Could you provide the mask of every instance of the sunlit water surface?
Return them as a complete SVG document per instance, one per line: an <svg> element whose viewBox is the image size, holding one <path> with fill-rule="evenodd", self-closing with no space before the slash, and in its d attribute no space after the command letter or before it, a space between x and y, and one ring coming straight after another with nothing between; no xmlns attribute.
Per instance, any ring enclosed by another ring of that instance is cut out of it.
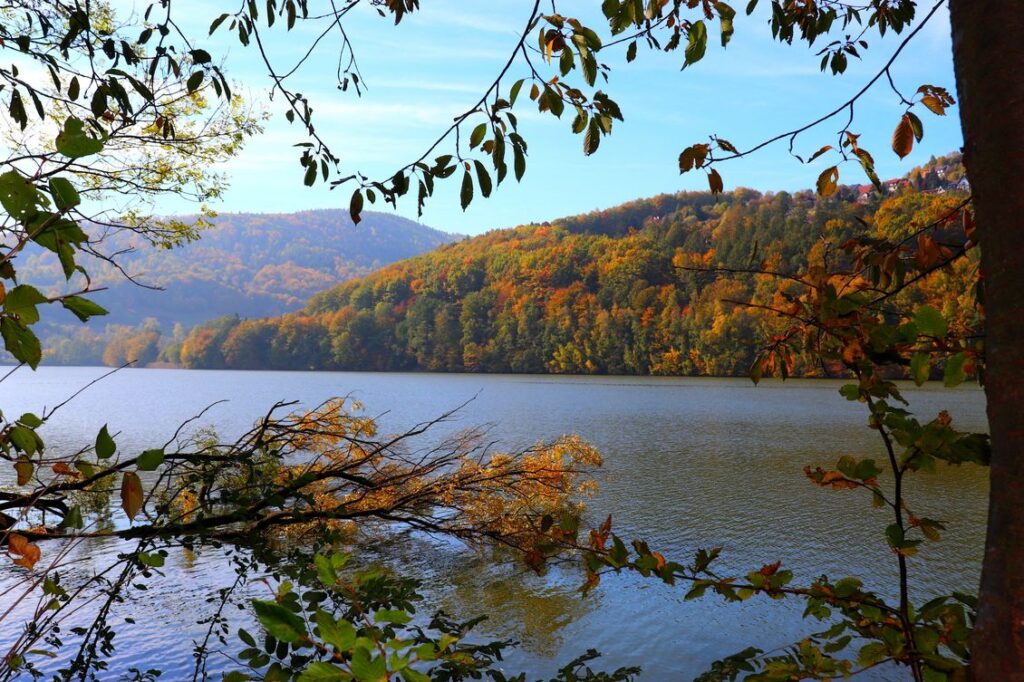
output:
<svg viewBox="0 0 1024 682"><path fill-rule="evenodd" d="M241 433L279 399L298 400L310 407L332 396L351 395L364 403L367 414L378 415L383 432L398 432L465 403L452 429L485 425L508 451L574 431L599 448L605 457L600 493L589 505L590 521L613 513L617 532L625 538L641 537L671 559L687 560L698 547L722 546L724 565L744 572L779 559L803 581L822 575L860 575L868 587L886 595L895 581L895 563L882 537L889 516L872 508L862 493L826 491L808 484L803 466L833 463L842 454L882 457L878 436L865 427L864 408L837 395L838 381L764 382L759 388L744 380L673 378L556 377L411 374L124 370L99 382L58 412L42 433L52 453L73 450L91 442L101 425L108 423L122 452L137 451L166 441L178 425L215 401L224 400L198 421L226 437ZM712 597L684 603L685 590L629 575L609 577L587 598L579 595L580 573L562 568L541 577L458 546L411 539L367 550L367 557L385 555L433 585L431 602L460 617L488 614L478 636L521 641L504 668L542 678L590 647L602 651L604 668L640 664L649 680L691 679L712 661L752 645L771 650L824 628L801 618L801 604L756 599L737 606ZM208 597L235 577L219 551L171 554L165 572L115 610L117 649L102 679L120 679L130 668L161 668L164 680L192 679L192 645L206 630L197 622L211 611ZM914 477L908 497L916 514L948 521L949 532L911 561L917 599L956 590L975 591L982 553L987 493L986 471L970 466ZM98 368L45 368L33 373L22 369L0 385L0 404L9 415L51 407L105 371ZM978 389L906 389L914 410L926 420L947 408L961 428L984 430L984 396ZM94 542L76 554L69 581L107 566L120 547L116 542ZM0 614L11 606L24 572L0 561ZM25 603L0 624L0 643L16 637ZM212 655L211 671L233 669L226 657ZM873 674L874 679L903 679L897 670ZM242 648L230 641L229 654Z"/></svg>

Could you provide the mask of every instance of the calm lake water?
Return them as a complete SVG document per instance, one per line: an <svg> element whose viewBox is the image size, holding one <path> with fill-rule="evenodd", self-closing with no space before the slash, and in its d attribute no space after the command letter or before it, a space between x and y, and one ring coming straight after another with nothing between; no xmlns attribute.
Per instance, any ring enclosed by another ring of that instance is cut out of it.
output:
<svg viewBox="0 0 1024 682"><path fill-rule="evenodd" d="M598 447L606 457L599 496L590 503L592 521L613 513L617 532L625 538L641 537L670 558L689 559L698 547L722 546L725 564L744 572L779 559L802 579L856 575L884 595L895 581L896 565L882 535L889 518L859 493L825 491L808 483L803 466L832 464L841 454L882 457L878 436L865 427L864 408L837 395L841 382L802 380L756 386L745 380L712 379L124 370L101 381L59 412L42 432L53 453L89 444L106 422L123 452L165 442L179 424L213 402L225 399L200 420L226 437L242 432L279 399L296 399L310 406L332 396L353 395L378 419L384 432L397 432L465 403L456 427L485 426L509 450L573 431ZM409 564L411 573L439 576L445 586L432 595L447 611L463 617L490 613L479 634L521 641L505 668L540 678L592 646L604 653L603 666L641 665L648 680L691 679L712 661L752 645L771 650L824 627L801 619L802 605L758 599L738 606L711 597L684 603L685 590L626 575L608 577L590 597L579 596L580 574L565 568L541 577L459 547L430 545L425 542L375 548ZM169 558L166 576L119 608L118 618L136 616L138 625L120 627L109 679L117 679L130 668L162 667L165 680L191 679L191 642L205 631L196 621L213 608L205 602L213 589L230 583L234 576L218 553L208 550ZM917 599L955 590L974 591L979 575L986 510L987 471L969 466L920 475L911 481L908 500L915 513L947 521L948 532L911 561ZM44 368L35 373L22 369L0 385L0 407L9 414L52 406L106 371L100 368ZM925 421L947 408L961 427L984 431L984 397L980 389L906 389L914 411ZM81 574L102 568L117 550L117 543L93 544L80 554L73 570ZM0 561L0 614L8 608L19 569ZM20 625L11 618L0 624L0 643L14 637ZM877 673L873 679L903 679L897 671ZM214 655L210 669L230 664Z"/></svg>

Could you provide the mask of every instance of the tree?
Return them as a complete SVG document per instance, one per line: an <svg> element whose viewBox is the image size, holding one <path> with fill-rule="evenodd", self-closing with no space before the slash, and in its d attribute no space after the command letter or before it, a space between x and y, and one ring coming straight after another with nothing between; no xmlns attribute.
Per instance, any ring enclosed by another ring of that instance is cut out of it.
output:
<svg viewBox="0 0 1024 682"><path fill-rule="evenodd" d="M1022 194L1009 188L1008 182L1021 177L1024 166L1024 18L1017 3L1007 0L986 4L984 10L964 0L950 0L954 50L966 165L972 188L981 242L986 316L985 357L989 423L993 442L990 509L973 662L976 680L1024 680L1024 592L1019 581L1024 572L1024 509L1020 504L1024 490L1024 386L1019 373L1024 364L1024 320L1018 295L1024 275L1024 236L1018 227L1024 206Z"/></svg>

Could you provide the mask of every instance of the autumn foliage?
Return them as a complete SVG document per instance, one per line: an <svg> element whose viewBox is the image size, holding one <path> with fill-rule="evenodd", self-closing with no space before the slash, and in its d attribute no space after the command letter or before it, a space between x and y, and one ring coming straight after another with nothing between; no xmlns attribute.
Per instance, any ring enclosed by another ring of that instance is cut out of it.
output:
<svg viewBox="0 0 1024 682"><path fill-rule="evenodd" d="M266 319L223 318L197 327L181 345L181 363L196 368L396 370L691 375L745 375L778 323L765 309L788 289L769 273L795 274L824 259L841 256L839 247L854 238L899 239L955 210L966 194L958 188L963 173L957 157L938 159L911 174L884 197L870 187L843 187L827 199L810 192L767 194L741 189L726 194L690 193L662 196L552 223L491 232L385 268L368 277L348 282L313 297L301 313ZM973 261L965 261L901 294L908 301L928 303L953 316L961 330L974 324L964 299ZM921 258L942 257L946 232L921 236ZM819 375L823 367L795 359L787 369L794 375Z"/></svg>

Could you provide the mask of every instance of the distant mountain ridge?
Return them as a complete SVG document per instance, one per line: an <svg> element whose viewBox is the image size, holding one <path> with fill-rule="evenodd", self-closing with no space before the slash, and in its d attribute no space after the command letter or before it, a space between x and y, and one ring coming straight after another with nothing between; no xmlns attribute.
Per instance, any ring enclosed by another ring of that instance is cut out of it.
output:
<svg viewBox="0 0 1024 682"><path fill-rule="evenodd" d="M107 288L90 296L111 313L94 319L87 328L60 311L40 329L50 364L99 364L106 345L114 337L161 331L157 345L161 350L173 336L202 321L220 315L257 316L278 315L299 309L311 295L345 280L366 275L387 264L425 252L460 238L401 217L377 212L365 212L359 226L353 224L347 210L324 209L284 214L223 213L213 219L214 226L202 232L199 240L171 250L151 246L133 233L114 233L101 245L105 253L124 251L117 262L140 283L161 288L158 292L132 284L110 264L96 258L86 263L94 286ZM52 253L37 248L22 255L19 270L25 279L44 291L56 292L66 286L59 264ZM123 354L114 353L107 361L123 360ZM143 359L152 359L153 349L149 347Z"/></svg>

